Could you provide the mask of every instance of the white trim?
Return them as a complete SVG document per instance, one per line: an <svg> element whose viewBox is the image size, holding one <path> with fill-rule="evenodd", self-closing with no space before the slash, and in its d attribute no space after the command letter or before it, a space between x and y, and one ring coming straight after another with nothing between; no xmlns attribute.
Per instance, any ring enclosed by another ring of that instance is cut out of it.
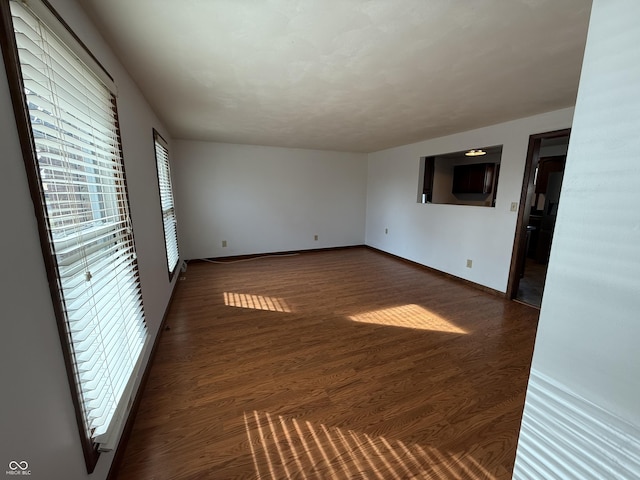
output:
<svg viewBox="0 0 640 480"><path fill-rule="evenodd" d="M529 382L514 471L513 479L541 480L560 479L597 479L614 478L618 480L640 478L640 429L572 392L565 386L539 372L532 370Z"/></svg>

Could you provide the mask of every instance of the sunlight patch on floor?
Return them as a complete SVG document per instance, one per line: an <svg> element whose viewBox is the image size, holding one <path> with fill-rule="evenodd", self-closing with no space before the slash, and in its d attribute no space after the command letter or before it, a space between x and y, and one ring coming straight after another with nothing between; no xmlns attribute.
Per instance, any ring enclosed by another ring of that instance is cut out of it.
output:
<svg viewBox="0 0 640 480"><path fill-rule="evenodd" d="M472 480L489 480L495 477L472 456L466 453L443 452L429 445L420 445L332 426L253 410L244 414L244 422L257 479L287 480L300 479L330 478L334 479L363 478L385 480L389 479L424 478L446 480L461 478Z"/></svg>
<svg viewBox="0 0 640 480"><path fill-rule="evenodd" d="M401 327L442 332L462 334L467 334L467 331L458 327L447 320L421 306L414 304L408 304L400 306L382 309L367 312L347 317L352 320L358 322Z"/></svg>
<svg viewBox="0 0 640 480"><path fill-rule="evenodd" d="M260 295L229 292L225 292L223 293L225 305L234 307L269 311L290 313L292 310L285 300L281 298L264 296Z"/></svg>

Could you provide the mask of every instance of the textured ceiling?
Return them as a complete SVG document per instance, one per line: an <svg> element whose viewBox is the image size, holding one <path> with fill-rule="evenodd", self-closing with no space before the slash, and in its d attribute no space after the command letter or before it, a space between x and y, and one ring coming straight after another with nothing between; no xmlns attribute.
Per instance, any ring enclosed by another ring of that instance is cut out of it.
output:
<svg viewBox="0 0 640 480"><path fill-rule="evenodd" d="M591 6L591 0L111 0L79 0L98 26L174 138L345 151L369 152L574 105Z"/></svg>

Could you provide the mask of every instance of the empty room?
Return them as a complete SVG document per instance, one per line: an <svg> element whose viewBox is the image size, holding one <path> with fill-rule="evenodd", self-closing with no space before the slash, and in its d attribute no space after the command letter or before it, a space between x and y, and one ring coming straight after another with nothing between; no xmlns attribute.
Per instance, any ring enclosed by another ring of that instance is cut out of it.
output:
<svg viewBox="0 0 640 480"><path fill-rule="evenodd" d="M182 0L0 0L2 68L0 75L3 231L2 258L7 270L1 289L0 461L7 475L49 480L342 479L640 479L640 248L640 93L640 4L634 0L401 0Z"/></svg>

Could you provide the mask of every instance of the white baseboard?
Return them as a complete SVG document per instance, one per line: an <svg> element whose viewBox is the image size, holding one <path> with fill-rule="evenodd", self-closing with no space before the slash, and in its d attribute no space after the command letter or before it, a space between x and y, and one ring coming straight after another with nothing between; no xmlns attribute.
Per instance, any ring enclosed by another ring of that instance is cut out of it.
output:
<svg viewBox="0 0 640 480"><path fill-rule="evenodd" d="M532 369L529 382L513 477L517 480L586 479L601 480L605 479L634 480L640 479L640 429L570 391L564 386Z"/></svg>

